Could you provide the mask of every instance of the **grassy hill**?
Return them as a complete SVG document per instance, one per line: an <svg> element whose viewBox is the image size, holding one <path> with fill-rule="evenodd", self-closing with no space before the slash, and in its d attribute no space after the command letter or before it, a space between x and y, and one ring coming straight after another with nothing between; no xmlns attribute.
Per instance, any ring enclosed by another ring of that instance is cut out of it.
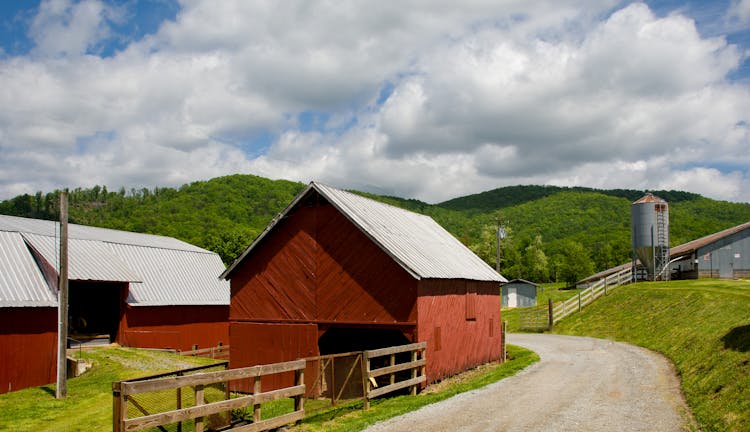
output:
<svg viewBox="0 0 750 432"><path fill-rule="evenodd" d="M702 431L750 431L750 281L696 280L653 283L641 283L622 287L559 323L553 329L554 333L590 336L628 342L662 353L674 363L682 382L682 388Z"/></svg>
<svg viewBox="0 0 750 432"><path fill-rule="evenodd" d="M509 234L503 243L502 273L507 277L521 277L541 282L564 280L570 277L570 267L580 267L593 272L627 261L630 256L630 204L645 193L637 190L603 190L546 186L511 186L453 199L442 203L430 204L418 200L363 194L372 198L413 211L429 215L489 263L494 264L496 253L495 231L499 220L504 223ZM233 175L188 184L181 187L109 191L104 187L69 190L71 222L83 224L172 236L217 252L227 263L232 261L303 188L305 184L248 175ZM670 207L672 244L676 245L750 220L750 204L716 201L692 193L676 191L657 191L658 195L668 200ZM0 213L28 217L56 219L58 191L21 195L0 203ZM571 262L570 250L583 251L584 264Z"/></svg>

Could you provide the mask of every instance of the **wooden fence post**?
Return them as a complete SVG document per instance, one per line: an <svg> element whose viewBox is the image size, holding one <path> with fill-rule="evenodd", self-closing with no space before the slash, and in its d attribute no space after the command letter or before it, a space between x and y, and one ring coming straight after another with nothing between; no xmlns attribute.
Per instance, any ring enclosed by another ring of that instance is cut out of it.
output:
<svg viewBox="0 0 750 432"><path fill-rule="evenodd" d="M123 423L123 419L127 416L126 401L122 394L121 389L121 382L113 382L112 386L113 388L113 432L121 432L124 430Z"/></svg>
<svg viewBox="0 0 750 432"><path fill-rule="evenodd" d="M204 385L198 383L195 387L195 406L204 405ZM203 432L204 424L204 417L195 417L195 432Z"/></svg>
<svg viewBox="0 0 750 432"><path fill-rule="evenodd" d="M261 421L261 405L257 403L252 407L254 408L253 415L253 421L257 423ZM259 376L254 378L254 387L253 394L256 395L262 393L261 377Z"/></svg>
<svg viewBox="0 0 750 432"><path fill-rule="evenodd" d="M554 324L554 313L553 302L551 298L548 298L548 329L552 328L553 324Z"/></svg>
<svg viewBox="0 0 750 432"><path fill-rule="evenodd" d="M304 411L304 398L305 396L303 391L303 394L294 397L294 401L295 411ZM296 385L301 386L299 385L304 385L304 369L295 371Z"/></svg>
<svg viewBox="0 0 750 432"><path fill-rule="evenodd" d="M370 391L370 383L369 378L370 364L368 355L366 351L362 355L361 365L362 369L363 393L363 410L369 410L370 404L368 395Z"/></svg>
<svg viewBox="0 0 750 432"><path fill-rule="evenodd" d="M411 361L415 363L418 359L418 350L415 350L411 352ZM410 391L410 395L415 396L417 393L417 384L415 384L411 387ZM413 379L417 378L418 374L417 368L412 368L411 371L411 378ZM395 382L395 376L394 377L392 374L391 383Z"/></svg>
<svg viewBox="0 0 750 432"><path fill-rule="evenodd" d="M580 312L582 310L581 299L581 294L579 291L578 296L578 311Z"/></svg>
<svg viewBox="0 0 750 432"><path fill-rule="evenodd" d="M508 321L506 320L502 322L502 362L506 362L507 360L507 329Z"/></svg>

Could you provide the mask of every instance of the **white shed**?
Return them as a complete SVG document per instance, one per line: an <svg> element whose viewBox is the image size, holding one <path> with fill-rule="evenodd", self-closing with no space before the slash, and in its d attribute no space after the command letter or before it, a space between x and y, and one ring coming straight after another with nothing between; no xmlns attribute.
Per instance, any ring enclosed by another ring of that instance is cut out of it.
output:
<svg viewBox="0 0 750 432"><path fill-rule="evenodd" d="M522 279L514 279L502 285L502 306L511 308L518 307L524 307L535 306L537 303L537 292L538 284Z"/></svg>

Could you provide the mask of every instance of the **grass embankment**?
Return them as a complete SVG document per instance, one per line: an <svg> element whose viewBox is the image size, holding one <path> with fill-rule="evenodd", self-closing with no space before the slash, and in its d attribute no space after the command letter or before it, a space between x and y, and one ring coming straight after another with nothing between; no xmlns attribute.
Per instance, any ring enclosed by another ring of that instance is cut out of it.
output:
<svg viewBox="0 0 750 432"><path fill-rule="evenodd" d="M552 299L553 303L567 300L572 297L577 295L582 290L576 289L565 289L566 283L548 283L540 285L537 291L537 306L547 305L548 299ZM501 315L502 320L508 322L508 332L517 332L522 331L520 328L520 311L524 308L502 308Z"/></svg>
<svg viewBox="0 0 750 432"><path fill-rule="evenodd" d="M54 385L32 388L0 395L0 431L106 431L112 429L112 382L147 375L170 371L202 364L211 364L212 360L195 357L180 357L163 352L122 348L95 348L83 352L83 357L92 361L94 365L93 369L80 377L68 380L68 397L61 400L54 399L55 389ZM294 430L303 431L355 431L381 420L389 418L447 398L456 394L478 388L513 374L539 359L535 353L519 347L508 346L509 361L503 364L486 365L430 387L428 391L416 396L401 396L373 400L369 411L362 411L361 401L342 404L337 407L312 413ZM292 406L290 401L278 401L263 405L264 417L290 411ZM309 406L314 407L317 401L310 401Z"/></svg>
<svg viewBox="0 0 750 432"><path fill-rule="evenodd" d="M104 431L112 429L112 382L132 378L200 365L213 363L213 360L196 357L179 357L173 354L163 352L125 348L102 348L84 349L82 357L93 362L93 368L81 377L69 379L67 383L67 397L59 400L55 399L55 385L31 388L0 395L0 431Z"/></svg>
<svg viewBox="0 0 750 432"><path fill-rule="evenodd" d="M696 420L703 431L750 431L750 283L746 281L696 280L634 284L622 287L559 323L553 329L554 333L590 336L628 342L662 353L672 360L681 376L682 387Z"/></svg>
<svg viewBox="0 0 750 432"><path fill-rule="evenodd" d="M308 415L300 425L290 428L296 432L340 432L359 431L374 423L416 410L422 407L448 398L457 394L483 387L504 378L515 374L529 365L539 360L538 354L520 347L508 346L508 359L507 363L486 365L431 386L421 393L415 396L401 396L381 398L372 401L370 410L362 411L362 401L352 402L324 411Z"/></svg>

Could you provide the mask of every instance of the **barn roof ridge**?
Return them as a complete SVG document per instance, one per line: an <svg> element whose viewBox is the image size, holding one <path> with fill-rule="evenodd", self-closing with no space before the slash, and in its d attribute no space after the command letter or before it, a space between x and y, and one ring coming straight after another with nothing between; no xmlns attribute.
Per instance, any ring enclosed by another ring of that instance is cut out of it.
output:
<svg viewBox="0 0 750 432"><path fill-rule="evenodd" d="M415 279L459 279L503 282L507 280L498 273L427 215L420 214L353 193L312 181L304 190L300 192L282 212L277 215L265 229L222 274L219 278L228 279L235 269L252 251L299 202L313 190L323 197Z"/></svg>

